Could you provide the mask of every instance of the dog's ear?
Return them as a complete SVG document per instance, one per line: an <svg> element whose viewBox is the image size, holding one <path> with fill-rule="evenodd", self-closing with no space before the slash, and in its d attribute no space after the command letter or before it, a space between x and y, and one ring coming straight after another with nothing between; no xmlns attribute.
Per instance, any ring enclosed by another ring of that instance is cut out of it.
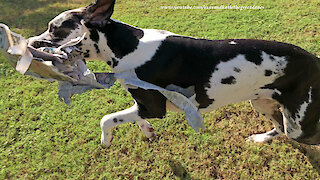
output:
<svg viewBox="0 0 320 180"><path fill-rule="evenodd" d="M86 10L85 16L84 18L86 25L97 26L103 26L108 22L112 15L114 10L115 0L95 0L95 3L88 6Z"/></svg>

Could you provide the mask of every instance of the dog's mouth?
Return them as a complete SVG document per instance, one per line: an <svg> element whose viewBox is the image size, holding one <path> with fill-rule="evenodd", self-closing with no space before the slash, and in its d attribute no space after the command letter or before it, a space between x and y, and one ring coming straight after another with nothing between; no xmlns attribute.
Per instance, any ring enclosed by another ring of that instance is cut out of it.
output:
<svg viewBox="0 0 320 180"><path fill-rule="evenodd" d="M45 34L38 36L32 37L28 39L27 38L28 46L31 46L35 48L48 47L58 47L63 44L59 43L63 41L63 39L62 38L56 37L51 37L50 34L46 33Z"/></svg>
<svg viewBox="0 0 320 180"><path fill-rule="evenodd" d="M33 47L35 48L48 47L57 47L61 46L59 44L54 42L55 41L42 40L38 40L33 42L31 42L33 43L29 45Z"/></svg>

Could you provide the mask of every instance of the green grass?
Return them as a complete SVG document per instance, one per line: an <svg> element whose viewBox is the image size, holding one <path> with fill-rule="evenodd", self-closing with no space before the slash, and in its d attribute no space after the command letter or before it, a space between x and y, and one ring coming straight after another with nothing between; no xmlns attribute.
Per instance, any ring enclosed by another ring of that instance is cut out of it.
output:
<svg viewBox="0 0 320 180"><path fill-rule="evenodd" d="M145 137L136 124L126 124L115 129L113 145L106 150L100 146L100 119L105 115L130 107L134 100L117 84L109 90L95 90L73 97L72 105L68 107L57 99L57 83L44 81L20 75L6 62L0 54L0 179L138 179L276 179L320 179L320 149L298 144L283 137L278 138L271 143L255 144L245 142L245 138L254 133L263 132L272 128L271 124L249 106L248 102L233 104L203 115L207 128L204 132L197 134L189 127L183 114L169 112L164 120L150 120L158 135L154 141L150 141ZM221 0L181 0L172 2L167 0L117 0L114 18L142 28L153 28L169 30L175 33L202 38L216 39L235 38L252 38L282 41L297 45L320 57L320 15L319 10L320 2L316 0L281 0L277 1L267 0L263 2L236 0L226 2ZM26 1L10 0L0 0L0 21L9 25L11 29L27 37L39 34L46 29L48 22L56 15L65 10L79 7L89 4L92 0L30 0ZM161 10L159 6L172 5L257 5L264 6L265 10ZM96 72L110 71L103 63L89 62L89 67Z"/></svg>

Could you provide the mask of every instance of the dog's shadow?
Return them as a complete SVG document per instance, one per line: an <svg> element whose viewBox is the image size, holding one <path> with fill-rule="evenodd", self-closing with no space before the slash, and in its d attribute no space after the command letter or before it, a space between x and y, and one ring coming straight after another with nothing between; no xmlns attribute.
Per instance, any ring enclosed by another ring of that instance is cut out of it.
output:
<svg viewBox="0 0 320 180"><path fill-rule="evenodd" d="M181 163L175 160L168 160L170 166L172 170L172 171L176 177L177 176L180 179L186 180L190 180L191 178L188 172L185 168L186 167L183 167Z"/></svg>
<svg viewBox="0 0 320 180"><path fill-rule="evenodd" d="M292 146L297 149L307 157L309 161L312 165L313 167L319 174L320 176L320 146L312 146L308 145L300 144L294 141L289 141Z"/></svg>

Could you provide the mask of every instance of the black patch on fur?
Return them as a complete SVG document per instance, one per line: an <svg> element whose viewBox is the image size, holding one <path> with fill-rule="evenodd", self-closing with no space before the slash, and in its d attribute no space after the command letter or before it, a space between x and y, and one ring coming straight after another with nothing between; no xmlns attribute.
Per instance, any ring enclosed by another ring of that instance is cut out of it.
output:
<svg viewBox="0 0 320 180"><path fill-rule="evenodd" d="M100 41L99 40L99 35L97 30L95 29L90 29L90 39L96 42Z"/></svg>
<svg viewBox="0 0 320 180"><path fill-rule="evenodd" d="M160 92L153 90L146 90L139 88L137 89L128 89L132 96L134 98L138 105L138 114L141 118L145 119L150 118L163 118L166 114L166 99Z"/></svg>
<svg viewBox="0 0 320 180"><path fill-rule="evenodd" d="M234 67L234 71L239 73L240 71L241 73L241 69L240 69L236 67Z"/></svg>
<svg viewBox="0 0 320 180"><path fill-rule="evenodd" d="M96 50L97 54L101 53L100 52L100 50L97 44L94 44L94 46Z"/></svg>
<svg viewBox="0 0 320 180"><path fill-rule="evenodd" d="M235 84L236 82L236 81L235 77L231 76L226 78L225 78L221 80L221 83L224 84Z"/></svg>
<svg viewBox="0 0 320 180"><path fill-rule="evenodd" d="M112 66L114 69L118 64L118 60L117 60L114 58L112 58L112 63L113 61Z"/></svg>
<svg viewBox="0 0 320 180"><path fill-rule="evenodd" d="M98 30L103 33L107 39L107 43L116 57L120 59L126 55L134 51L137 47L139 43L139 39L141 39L144 35L143 31L134 27L124 24L110 20L108 24L104 25L106 26L98 29Z"/></svg>
<svg viewBox="0 0 320 180"><path fill-rule="evenodd" d="M49 25L49 33L51 33L53 35L52 40L53 42L57 42L62 40L69 36L73 29L74 31L80 23L80 19L81 19L78 15L74 14L73 14L67 17L63 17L60 19L58 19L54 22L50 24Z"/></svg>
<svg viewBox="0 0 320 180"><path fill-rule="evenodd" d="M276 59L272 56L269 57L271 61L274 61Z"/></svg>
<svg viewBox="0 0 320 180"><path fill-rule="evenodd" d="M265 76L271 76L273 72L274 71L269 70L265 70Z"/></svg>
<svg viewBox="0 0 320 180"><path fill-rule="evenodd" d="M277 131L274 131L271 133L267 135L274 136L275 136L279 134Z"/></svg>
<svg viewBox="0 0 320 180"><path fill-rule="evenodd" d="M251 49L250 51L245 54L245 58L249 61L255 63L253 64L259 65L261 64L263 60L261 56L262 56L262 54L260 50Z"/></svg>
<svg viewBox="0 0 320 180"><path fill-rule="evenodd" d="M206 93L207 92L204 87L209 88L211 87L209 86L211 85L207 84L203 86L195 86L196 98L195 98L197 102L201 102L199 106L199 108L203 108L207 107L212 104L215 100L214 99L210 99Z"/></svg>
<svg viewBox="0 0 320 180"><path fill-rule="evenodd" d="M86 50L85 54L84 52L84 57L86 58L90 57L90 50Z"/></svg>

